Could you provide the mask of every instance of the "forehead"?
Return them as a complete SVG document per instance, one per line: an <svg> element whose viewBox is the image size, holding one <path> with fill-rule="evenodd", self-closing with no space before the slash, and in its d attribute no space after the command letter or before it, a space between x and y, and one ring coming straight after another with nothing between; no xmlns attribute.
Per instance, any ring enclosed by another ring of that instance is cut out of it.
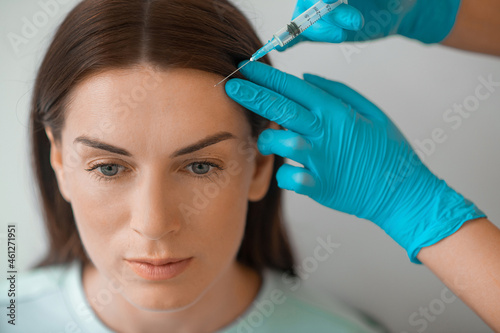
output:
<svg viewBox="0 0 500 333"><path fill-rule="evenodd" d="M175 69L156 71L149 67L138 67L129 69L110 70L89 78L75 88L71 95L62 139L71 144L75 137L85 134L107 141L117 143L141 150L148 146L151 150L172 146L172 149L186 143L192 142L218 131L229 131L244 140L250 133L250 126L244 114L243 109L226 95L223 86L213 87L221 78L219 75L191 69Z"/></svg>

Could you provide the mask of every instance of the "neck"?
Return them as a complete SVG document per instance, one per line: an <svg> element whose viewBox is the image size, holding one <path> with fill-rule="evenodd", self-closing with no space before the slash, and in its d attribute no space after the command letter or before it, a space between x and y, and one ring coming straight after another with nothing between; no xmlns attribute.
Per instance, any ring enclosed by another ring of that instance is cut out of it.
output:
<svg viewBox="0 0 500 333"><path fill-rule="evenodd" d="M182 333L201 332L212 332L220 329L234 322L251 304L255 298L262 284L262 278L257 272L239 263L235 262L203 295L197 302L186 308L173 312L156 312L139 309L130 303L120 294L115 295L107 307L98 307L89 300L95 300L98 292L108 285L107 279L99 273L95 267L91 264L86 265L83 270L83 286L88 300L94 311L101 321L114 331L123 333L134 332L178 332Z"/></svg>

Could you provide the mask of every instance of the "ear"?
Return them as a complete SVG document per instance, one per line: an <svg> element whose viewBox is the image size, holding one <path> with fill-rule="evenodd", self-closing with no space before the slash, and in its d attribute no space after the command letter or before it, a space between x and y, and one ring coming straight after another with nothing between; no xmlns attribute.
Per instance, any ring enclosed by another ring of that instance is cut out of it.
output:
<svg viewBox="0 0 500 333"><path fill-rule="evenodd" d="M256 147L255 165L254 174L250 186L248 195L248 199L255 202L260 200L264 198L268 191L271 181L271 177L273 177L273 171L275 156L274 154L266 155L261 154ZM280 126L276 122L271 122L268 128L276 129L280 129Z"/></svg>
<svg viewBox="0 0 500 333"><path fill-rule="evenodd" d="M55 173L58 184L59 189L61 194L66 201L70 203L70 197L68 192L70 192L66 190L66 183L64 175L63 163L62 152L62 143L55 141L53 136L52 131L48 126L45 129L46 134L49 139L51 148L50 149L50 162L53 169Z"/></svg>

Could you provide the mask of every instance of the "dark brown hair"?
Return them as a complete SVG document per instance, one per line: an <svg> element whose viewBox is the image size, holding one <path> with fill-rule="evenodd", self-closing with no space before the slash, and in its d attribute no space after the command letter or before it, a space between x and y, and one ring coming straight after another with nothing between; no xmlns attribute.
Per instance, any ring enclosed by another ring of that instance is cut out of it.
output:
<svg viewBox="0 0 500 333"><path fill-rule="evenodd" d="M55 142L60 142L68 96L74 87L90 76L107 70L128 68L141 63L147 63L162 68L192 68L225 76L232 72L240 61L247 59L262 45L245 16L226 0L84 0L71 11L58 29L41 65L35 83L30 116L30 134L33 168L49 239L49 253L36 267L69 262L77 258L85 262L89 260L79 236L70 204L64 200L59 190L55 175L50 163L50 143L44 130L45 126L51 128ZM258 202L249 202L245 234L237 256L238 261L260 271L266 266L295 275L293 255L282 223L281 206L281 190L278 186L274 175L283 163L283 157L275 156L274 171L269 190L264 198ZM269 125L269 121L249 111L245 110L255 138ZM263 62L270 64L268 58L263 58Z"/></svg>

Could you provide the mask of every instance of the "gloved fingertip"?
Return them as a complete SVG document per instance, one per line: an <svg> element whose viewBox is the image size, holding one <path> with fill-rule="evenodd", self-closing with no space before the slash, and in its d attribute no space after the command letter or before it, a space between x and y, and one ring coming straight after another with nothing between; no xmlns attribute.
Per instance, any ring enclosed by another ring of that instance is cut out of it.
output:
<svg viewBox="0 0 500 333"><path fill-rule="evenodd" d="M305 172L300 172L302 173L294 173L293 177L296 183L300 184L301 189L302 189L301 193L306 194L304 193L306 188L311 188L315 186L315 180L309 173Z"/></svg>
<svg viewBox="0 0 500 333"><path fill-rule="evenodd" d="M325 80L325 79L317 75L310 73L303 73L303 79L308 82L311 83L312 83L319 79L320 80Z"/></svg>
<svg viewBox="0 0 500 333"><path fill-rule="evenodd" d="M341 5L335 9L335 10L324 18L342 28L353 31L358 31L363 27L364 23L364 18L361 12L357 9L349 5Z"/></svg>
<svg viewBox="0 0 500 333"><path fill-rule="evenodd" d="M288 178L283 177L282 175L276 174L276 178L278 186L279 187L282 189L287 190L294 191L294 185L292 180Z"/></svg>
<svg viewBox="0 0 500 333"><path fill-rule="evenodd" d="M353 29L351 30L357 31L363 28L365 20L363 14L357 9L355 9L357 13L358 14L353 15L352 20L352 25L351 25Z"/></svg>
<svg viewBox="0 0 500 333"><path fill-rule="evenodd" d="M225 90L228 96L234 100L241 102L245 102L250 101L254 99L257 92L253 86L248 82L244 80L235 78L236 79L230 79L225 85Z"/></svg>
<svg viewBox="0 0 500 333"><path fill-rule="evenodd" d="M257 147L262 154L264 155L268 155L272 153L271 147L271 143L275 140L274 130L272 129L265 129L259 136L257 140Z"/></svg>
<svg viewBox="0 0 500 333"><path fill-rule="evenodd" d="M257 147L259 151L262 155L270 155L272 153L268 145L264 144L258 142Z"/></svg>
<svg viewBox="0 0 500 333"><path fill-rule="evenodd" d="M240 86L238 79L231 79L225 83L225 90L228 95L232 95L236 94Z"/></svg>
<svg viewBox="0 0 500 333"><path fill-rule="evenodd" d="M312 175L306 170L288 165L284 165L277 171L276 178L278 182L278 186L281 188L296 192L296 193L304 195L310 195L312 190L316 186L316 181Z"/></svg>
<svg viewBox="0 0 500 333"><path fill-rule="evenodd" d="M346 31L342 28L338 26L334 25L332 26L331 24L326 26L325 25L321 25L317 23L317 27L311 27L311 32L315 34L311 39L319 42L340 43L346 40L347 36Z"/></svg>
<svg viewBox="0 0 500 333"><path fill-rule="evenodd" d="M276 51L281 52L286 51L284 50L288 49L289 46L287 45L283 46L282 48L282 46L278 46L276 47Z"/></svg>

